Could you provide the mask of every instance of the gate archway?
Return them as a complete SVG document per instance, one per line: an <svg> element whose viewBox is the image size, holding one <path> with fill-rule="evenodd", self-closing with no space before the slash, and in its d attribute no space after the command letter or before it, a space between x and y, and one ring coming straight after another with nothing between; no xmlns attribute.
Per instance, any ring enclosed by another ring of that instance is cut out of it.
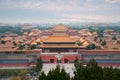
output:
<svg viewBox="0 0 120 80"><path fill-rule="evenodd" d="M54 59L50 59L50 63L54 63L56 61Z"/></svg>
<svg viewBox="0 0 120 80"><path fill-rule="evenodd" d="M68 59L64 59L64 63L69 63L69 60Z"/></svg>

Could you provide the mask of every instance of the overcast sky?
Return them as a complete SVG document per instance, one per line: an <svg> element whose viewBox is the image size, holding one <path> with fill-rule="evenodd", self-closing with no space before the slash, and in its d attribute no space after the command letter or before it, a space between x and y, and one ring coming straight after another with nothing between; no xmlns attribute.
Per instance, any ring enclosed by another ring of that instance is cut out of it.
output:
<svg viewBox="0 0 120 80"><path fill-rule="evenodd" d="M33 22L37 23L41 22L45 23L52 22L58 23L69 22L120 22L120 0L0 0L0 22L10 22L14 23L19 22Z"/></svg>

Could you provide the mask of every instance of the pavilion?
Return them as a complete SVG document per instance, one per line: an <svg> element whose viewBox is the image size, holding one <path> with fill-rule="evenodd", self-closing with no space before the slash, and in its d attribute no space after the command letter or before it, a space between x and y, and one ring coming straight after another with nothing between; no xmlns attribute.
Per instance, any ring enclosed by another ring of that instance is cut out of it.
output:
<svg viewBox="0 0 120 80"><path fill-rule="evenodd" d="M49 37L45 40L44 40L42 45L40 47L42 48L42 52L76 52L78 47L78 44L77 46L76 41L68 36L51 36Z"/></svg>

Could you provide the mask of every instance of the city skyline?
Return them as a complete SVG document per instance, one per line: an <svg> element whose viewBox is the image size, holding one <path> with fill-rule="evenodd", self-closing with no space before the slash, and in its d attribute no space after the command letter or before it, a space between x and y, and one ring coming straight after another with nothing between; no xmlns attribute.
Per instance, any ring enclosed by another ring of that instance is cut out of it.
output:
<svg viewBox="0 0 120 80"><path fill-rule="evenodd" d="M40 23L38 22L45 23L52 22L57 23L74 22L120 22L120 10L119 12L120 6L120 0L18 0L0 0L0 22L5 22L14 23L18 22L23 23L27 22L34 23Z"/></svg>

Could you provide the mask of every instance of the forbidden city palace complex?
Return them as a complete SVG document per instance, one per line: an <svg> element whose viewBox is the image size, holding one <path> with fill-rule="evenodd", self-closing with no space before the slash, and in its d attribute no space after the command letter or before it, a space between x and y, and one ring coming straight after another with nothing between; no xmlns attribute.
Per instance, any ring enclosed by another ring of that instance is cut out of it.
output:
<svg viewBox="0 0 120 80"><path fill-rule="evenodd" d="M88 29L84 29L79 31L68 27L62 24L59 24L53 27L46 30L41 31L37 29L33 29L30 33L24 32L24 34L23 36L18 38L18 36L16 35L9 35L9 37L4 38L4 39L8 45L8 46L1 44L0 49L0 67L5 66L9 67L10 66L31 66L35 64L36 60L37 59L41 58L43 62L43 64L59 64L57 63L63 64L74 63L74 61L77 57L81 63L86 64L89 60L93 58L97 61L100 66L111 66L120 67L120 51L118 50L103 50L103 47L102 47L93 40L93 36L94 37L98 36L96 32L91 33ZM17 43L23 44L25 48L22 50L21 50L17 47L13 45L11 45L10 41L11 41L13 40ZM96 47L96 49L92 50L86 50L86 47L91 44L94 44ZM37 45L36 49L30 49L30 45L31 47L33 45ZM40 43L39 44L39 45L36 44ZM18 52L20 53L17 53Z"/></svg>

